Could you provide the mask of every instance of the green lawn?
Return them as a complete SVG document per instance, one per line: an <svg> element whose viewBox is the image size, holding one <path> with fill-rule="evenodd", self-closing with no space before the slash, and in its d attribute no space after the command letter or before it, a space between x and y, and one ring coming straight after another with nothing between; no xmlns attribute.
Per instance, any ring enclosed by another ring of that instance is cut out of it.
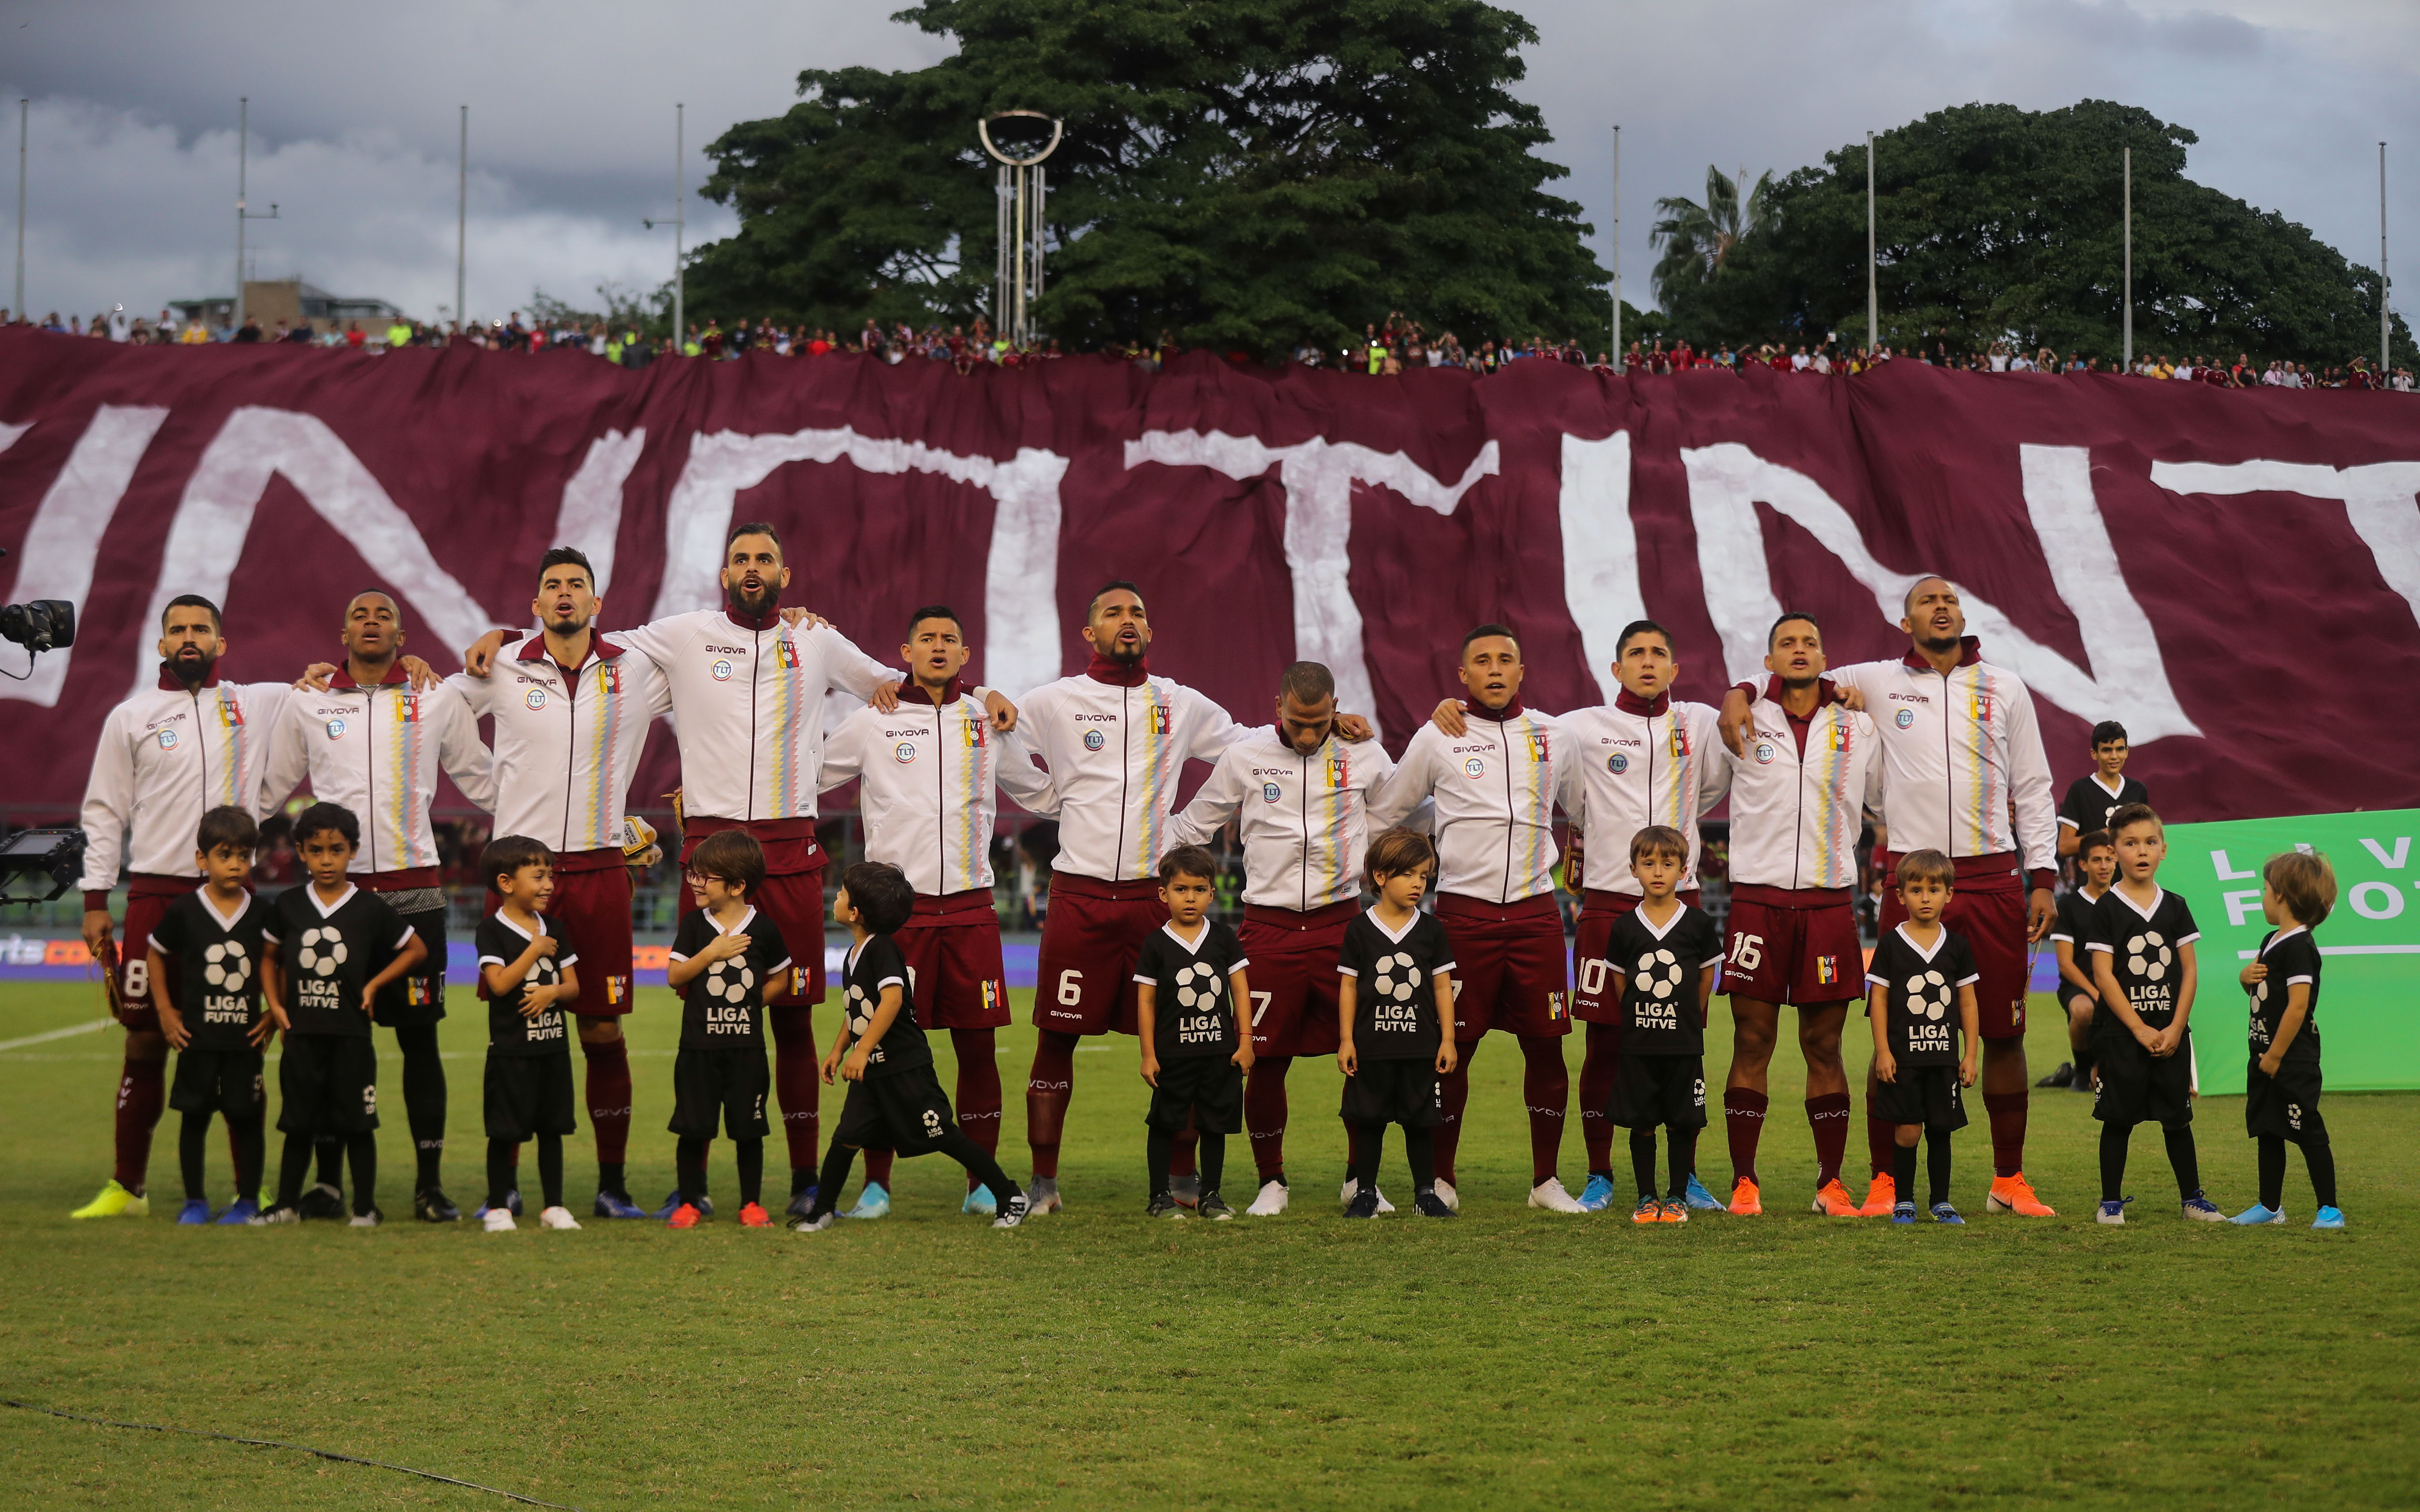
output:
<svg viewBox="0 0 2420 1512"><path fill-rule="evenodd" d="M2350 1232L2207 1227L2180 1220L2156 1136L2137 1138L2133 1226L2092 1225L2095 1129L2084 1096L2037 1093L2029 1167L2057 1221L1984 1218L1988 1150L1979 1115L1959 1148L1963 1230L1824 1220L1791 1211L1812 1166L1792 1046L1780 1054L1763 1163L1771 1215L1636 1230L1621 1213L1560 1218L1529 1211L1516 1052L1499 1037L1479 1057L1458 1223L1340 1221L1333 1070L1295 1070L1294 1212L1276 1220L1147 1224L1141 1216L1141 1088L1126 1040L1081 1055L1063 1179L1070 1211L1007 1233L957 1215L957 1169L934 1158L905 1164L894 1216L818 1235L593 1222L582 1233L486 1236L473 1227L179 1231L163 1199L148 1221L68 1222L107 1172L115 1030L1 1053L0 1395L92 1414L287 1440L427 1468L588 1509L690 1504L1746 1506L1819 1500L1900 1505L2410 1505L2420 1467L2412 1350L2420 1338L2420 1193L2404 1163L2420 1133L2420 1094L2331 1098ZM85 1506L506 1505L379 1470L0 1410L7 1503ZM670 994L653 990L638 1014L633 1183L649 1201L669 1183ZM455 1196L476 1199L481 1016L450 1019ZM2200 1124L2206 1181L2230 1211L2253 1199L2254 1162L2236 1100L2212 1100ZM0 1041L94 1016L87 988L0 987ZM384 1207L405 1210L410 1162L391 1041L382 1035ZM1021 1087L1031 1034L1006 1034L1009 1169L1023 1179ZM176 1192L173 1113L151 1166L157 1195ZM594 1185L584 1134L571 1143L575 1208ZM1701 1147L1710 1185L1728 1178L1720 1128ZM2211 1045L2233 1044L2232 1010L2211 1005ZM2297 1163L2288 1208L2306 1223L2312 1203ZM2043 1013L2037 1066L2064 1058ZM212 1188L226 1186L224 1139L212 1135ZM1584 1165L1575 1131L1563 1170L1575 1189ZM1249 1160L1235 1140L1236 1197L1249 1196ZM733 1194L727 1152L718 1146L715 1190ZM1405 1196L1399 1149L1389 1149L1388 1190Z"/></svg>

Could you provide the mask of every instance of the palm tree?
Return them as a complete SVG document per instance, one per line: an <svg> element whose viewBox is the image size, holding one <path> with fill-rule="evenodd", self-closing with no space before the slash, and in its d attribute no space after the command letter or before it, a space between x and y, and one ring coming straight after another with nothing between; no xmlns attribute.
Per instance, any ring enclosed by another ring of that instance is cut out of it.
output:
<svg viewBox="0 0 2420 1512"><path fill-rule="evenodd" d="M1676 197L1659 198L1655 207L1662 218L1652 227L1651 243L1664 249L1652 275L1659 302L1668 303L1671 296L1683 283L1701 283L1711 278L1736 242L1773 219L1771 172L1763 173L1743 197L1744 168L1738 181L1709 165L1704 204Z"/></svg>

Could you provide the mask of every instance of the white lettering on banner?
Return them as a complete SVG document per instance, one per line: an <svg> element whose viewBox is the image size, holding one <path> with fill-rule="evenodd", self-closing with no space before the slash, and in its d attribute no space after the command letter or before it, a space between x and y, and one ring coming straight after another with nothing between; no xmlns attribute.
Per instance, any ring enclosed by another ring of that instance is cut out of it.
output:
<svg viewBox="0 0 2420 1512"><path fill-rule="evenodd" d="M2391 851L2374 839L2365 838L2360 841L2382 866L2391 870L2402 870L2410 857L2411 837L2397 837Z"/></svg>
<svg viewBox="0 0 2420 1512"><path fill-rule="evenodd" d="M1366 714L1376 727L1374 692L1364 652L1362 617L1351 595L1348 578L1352 488L1357 483L1389 487L1414 504L1449 517L1478 479L1500 471L1498 444L1491 439L1482 445L1457 484L1446 485L1400 452L1382 454L1365 446L1318 438L1286 446L1269 446L1257 438L1187 431L1149 431L1125 445L1125 465L1129 471L1144 463L1206 467L1239 480L1256 477L1276 465L1286 495L1285 552L1292 580L1295 657L1327 664L1336 678L1338 707Z"/></svg>
<svg viewBox="0 0 2420 1512"><path fill-rule="evenodd" d="M2238 870L2234 868L2226 850L2218 849L2211 852L2211 858L2216 879L2222 881L2251 880L2260 875L2257 870Z"/></svg>
<svg viewBox="0 0 2420 1512"><path fill-rule="evenodd" d="M647 432L643 427L628 433L614 428L592 441L582 463L564 487L553 542L577 547L588 556L595 574L594 592L602 598L613 578L627 480L643 452Z"/></svg>
<svg viewBox="0 0 2420 1512"><path fill-rule="evenodd" d="M2125 585L2089 486L2086 448L2024 446L2020 449L2028 511L2052 566L2053 582L2077 625L2097 677L2023 632L2003 611L1970 592L1961 592L1969 626L1992 651L1992 659L2014 671L2034 691L2086 720L2123 717L2137 746L2169 735L2201 733L2177 702L2148 620ZM1874 594L1877 608L1894 625L1902 617L1904 594L1920 578L1885 568L1872 556L1850 515L1812 477L1760 457L1744 444L1722 443L1703 448L1682 448L1707 609L1724 643L1727 670L1733 680L1761 678L1767 629L1780 612L1754 506L1761 501L1803 527ZM2094 555L2095 566L2060 559Z"/></svg>
<svg viewBox="0 0 2420 1512"><path fill-rule="evenodd" d="M1015 696L1059 676L1060 647L1055 597L1061 507L1059 486L1069 459L1044 450L1021 447L1010 462L954 454L915 442L860 436L851 426L783 434L695 433L690 455L666 507L666 569L651 618L714 608L719 602L719 565L739 490L758 486L784 463L848 461L862 471L884 474L927 471L988 490L996 501L993 535L987 554L984 669L985 682Z"/></svg>
<svg viewBox="0 0 2420 1512"><path fill-rule="evenodd" d="M100 406L38 507L21 549L23 559L8 600L63 599L75 603L81 615L86 605L101 543L138 464L169 412L164 407L126 407ZM46 708L57 704L72 655L71 647L35 657L31 674L23 680L0 681L0 698L22 699ZM0 452L32 427L0 425Z"/></svg>
<svg viewBox="0 0 2420 1512"><path fill-rule="evenodd" d="M2257 890L2225 891L2223 900L2227 910L2229 927L2242 927L2253 918L2262 914L2262 893Z"/></svg>
<svg viewBox="0 0 2420 1512"><path fill-rule="evenodd" d="M282 474L313 508L355 548L362 560L399 592L443 648L468 645L499 622L475 603L465 587L437 563L416 526L332 429L315 415L257 407L237 409L209 444L184 489L161 558L163 567L144 624L156 625L172 598L191 592L223 604L258 505L271 477ZM139 691L155 680L157 656L147 639L138 635L133 689Z"/></svg>
<svg viewBox="0 0 2420 1512"><path fill-rule="evenodd" d="M2420 461L2397 461L2344 467L2256 459L2235 464L2153 461L2150 481L2174 493L2219 496L2263 492L2285 493L2342 501L2350 526L2369 549L2380 575L2420 621L2420 507L2415 507L2415 495L2420 495Z"/></svg>
<svg viewBox="0 0 2420 1512"><path fill-rule="evenodd" d="M2399 890L2392 884L2373 880L2355 885L2347 896L2353 911L2365 918L2382 920L2397 918L2404 911L2404 901Z"/></svg>
<svg viewBox="0 0 2420 1512"><path fill-rule="evenodd" d="M1607 704L1613 702L1621 687L1611 671L1621 627L1647 617L1640 582L1635 527L1630 514L1631 448L1629 432L1621 430L1598 441L1562 436L1559 508L1563 553L1566 606L1580 631L1587 661Z"/></svg>

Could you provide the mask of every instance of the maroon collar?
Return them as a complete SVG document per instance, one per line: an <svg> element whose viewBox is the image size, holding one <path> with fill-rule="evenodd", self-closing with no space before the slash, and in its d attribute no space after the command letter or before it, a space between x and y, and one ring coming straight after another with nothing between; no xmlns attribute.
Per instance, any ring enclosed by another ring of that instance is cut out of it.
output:
<svg viewBox="0 0 2420 1512"><path fill-rule="evenodd" d="M1492 711L1474 702L1466 706L1466 717L1484 719L1501 724L1520 717L1524 712L1524 706L1516 694L1500 711Z"/></svg>
<svg viewBox="0 0 2420 1512"><path fill-rule="evenodd" d="M1649 718L1662 716L1668 711L1670 701L1669 691L1658 694L1652 701L1641 700L1625 687L1619 690L1613 705L1622 712Z"/></svg>
<svg viewBox="0 0 2420 1512"><path fill-rule="evenodd" d="M1129 687L1144 686L1149 676L1147 655L1131 664L1117 662L1095 649L1086 671L1086 675L1104 684Z"/></svg>
<svg viewBox="0 0 2420 1512"><path fill-rule="evenodd" d="M215 661L203 679L190 690L188 685L175 675L167 662L162 661L160 668L158 689L164 691L190 691L204 687L216 687L220 682Z"/></svg>
<svg viewBox="0 0 2420 1512"><path fill-rule="evenodd" d="M384 676L376 685L360 685L350 676L349 660L338 665L330 681L331 689L353 688L368 686L385 687L401 684L406 681L406 675L401 666L401 659L399 656L395 661L391 662Z"/></svg>
<svg viewBox="0 0 2420 1512"><path fill-rule="evenodd" d="M781 623L781 606L778 596L767 614L761 617L749 615L740 611L727 594L723 611L732 622L741 627L758 632L774 627Z"/></svg>
<svg viewBox="0 0 2420 1512"><path fill-rule="evenodd" d="M1785 717L1803 722L1798 716L1791 715L1783 702L1784 683L1777 675L1769 677L1762 696L1783 711ZM1836 702L1836 685L1829 679L1819 676L1817 707L1815 712L1820 714L1824 706ZM1806 718L1811 721L1812 714Z"/></svg>
<svg viewBox="0 0 2420 1512"><path fill-rule="evenodd" d="M1962 638L1962 655L1958 666L1971 666L1979 662L1979 638L1969 635ZM1925 656L1912 648L1903 659L1903 665L1920 671L1932 671L1932 665Z"/></svg>
<svg viewBox="0 0 2420 1512"><path fill-rule="evenodd" d="M931 704L936 707L945 706L957 701L963 694L962 679L954 676L947 682L940 697L935 700L912 676L899 687L897 697L902 703L911 702Z"/></svg>
<svg viewBox="0 0 2420 1512"><path fill-rule="evenodd" d="M544 633L540 632L532 635L524 641L516 655L516 661L534 662L550 658ZM605 639L602 635L591 631L591 656L601 660L613 660L624 655L624 649Z"/></svg>

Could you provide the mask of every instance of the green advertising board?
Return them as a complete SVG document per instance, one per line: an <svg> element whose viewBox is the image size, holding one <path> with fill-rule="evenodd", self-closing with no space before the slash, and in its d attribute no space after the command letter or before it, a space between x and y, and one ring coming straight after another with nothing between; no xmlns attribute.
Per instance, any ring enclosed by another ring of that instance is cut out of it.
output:
<svg viewBox="0 0 2420 1512"><path fill-rule="evenodd" d="M2241 1094L2245 1087L2247 1000L2236 979L2268 930L2261 910L2260 867L2269 856L2297 847L2326 856L2338 880L2337 904L2317 934L2323 957L2322 992L2316 1017L2322 1038L2325 1083L2330 1090L2420 1088L2420 809L2172 825L2160 882L2188 900L2202 935L2197 947L2199 988L2192 1018L2199 1088L2204 1094Z"/></svg>

